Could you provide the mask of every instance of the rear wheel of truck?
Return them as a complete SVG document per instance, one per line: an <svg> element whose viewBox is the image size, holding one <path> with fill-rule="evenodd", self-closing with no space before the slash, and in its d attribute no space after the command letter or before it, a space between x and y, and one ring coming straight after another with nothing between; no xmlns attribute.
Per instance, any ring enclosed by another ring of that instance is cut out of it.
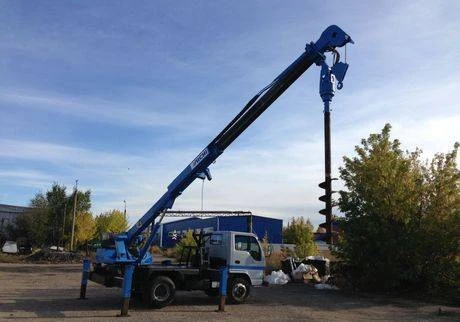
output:
<svg viewBox="0 0 460 322"><path fill-rule="evenodd" d="M227 292L227 296L230 302L231 303L236 304L240 304L244 302L247 298L249 296L251 283L250 285L250 283L247 279L238 277L236 278L229 279L228 287Z"/></svg>
<svg viewBox="0 0 460 322"><path fill-rule="evenodd" d="M169 277L165 276L158 276L152 280L149 286L147 294L150 306L154 308L162 308L170 304L174 300L175 292L175 285L173 281Z"/></svg>

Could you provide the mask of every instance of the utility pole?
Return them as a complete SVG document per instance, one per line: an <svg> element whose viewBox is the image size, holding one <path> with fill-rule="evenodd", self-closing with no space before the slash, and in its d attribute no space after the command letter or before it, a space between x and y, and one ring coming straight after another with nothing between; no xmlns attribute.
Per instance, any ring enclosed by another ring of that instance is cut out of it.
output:
<svg viewBox="0 0 460 322"><path fill-rule="evenodd" d="M126 221L127 219L127 211L126 200L123 200L124 204L124 217Z"/></svg>
<svg viewBox="0 0 460 322"><path fill-rule="evenodd" d="M72 231L71 236L71 241L70 250L73 251L74 241L75 224L76 214L77 199L78 185L78 178L75 183L75 189L73 213Z"/></svg>
<svg viewBox="0 0 460 322"><path fill-rule="evenodd" d="M64 204L63 225L62 230L62 236L61 240L62 244L62 248L64 249L64 244L65 228L66 221L67 203L67 196Z"/></svg>

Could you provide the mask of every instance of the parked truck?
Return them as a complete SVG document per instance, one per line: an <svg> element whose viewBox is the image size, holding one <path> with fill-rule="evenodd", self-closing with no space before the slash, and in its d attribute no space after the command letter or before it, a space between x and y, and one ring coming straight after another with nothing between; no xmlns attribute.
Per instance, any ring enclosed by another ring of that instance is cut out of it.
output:
<svg viewBox="0 0 460 322"><path fill-rule="evenodd" d="M132 287L132 291L136 296L140 297L153 308L161 308L171 303L174 299L176 291L182 291L201 290L209 296L218 297L220 282L220 268L227 265L229 269L228 278L227 297L231 303L238 304L244 302L250 294L251 286L261 286L264 274L265 261L261 246L255 234L250 233L226 231L218 231L210 233L193 234L197 246L184 246L179 263L173 264L166 260L162 263L140 266L135 270ZM122 285L123 273L120 265L104 265L98 262L90 274L90 280L109 287Z"/></svg>
<svg viewBox="0 0 460 322"><path fill-rule="evenodd" d="M229 285L227 294L232 302L242 303L250 293L250 286L260 284L263 276L264 260L259 243L254 235L240 232L215 232L208 235L196 236L199 247L191 250L187 260L175 265L156 266L149 251L160 224L165 215L166 210L171 209L175 201L195 179L211 180L210 165L291 85L309 68L314 64L321 66L320 85L320 93L325 105L329 106L336 88L340 89L348 67L347 62L341 62L337 48L353 42L350 36L337 26L333 25L325 29L317 41L307 44L303 53L269 84L257 93L231 121L168 186L167 190L133 227L126 232L115 235L105 241L97 251L92 273L85 261L82 285L87 275L94 281L109 285L122 285L122 303L121 314L126 316L132 291L145 296L154 307L162 307L170 303L174 297L175 290L201 289L209 294L214 294L218 280L217 269L222 267L228 269L230 273ZM329 68L324 55L331 51L334 55L333 65Z"/></svg>

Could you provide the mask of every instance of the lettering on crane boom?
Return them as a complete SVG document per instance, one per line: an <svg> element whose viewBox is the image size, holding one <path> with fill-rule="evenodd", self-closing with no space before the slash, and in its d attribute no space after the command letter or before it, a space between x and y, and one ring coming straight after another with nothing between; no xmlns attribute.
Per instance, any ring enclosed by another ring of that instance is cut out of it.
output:
<svg viewBox="0 0 460 322"><path fill-rule="evenodd" d="M201 163L202 160L207 156L208 156L209 152L207 148L206 148L191 162L190 166L192 170Z"/></svg>

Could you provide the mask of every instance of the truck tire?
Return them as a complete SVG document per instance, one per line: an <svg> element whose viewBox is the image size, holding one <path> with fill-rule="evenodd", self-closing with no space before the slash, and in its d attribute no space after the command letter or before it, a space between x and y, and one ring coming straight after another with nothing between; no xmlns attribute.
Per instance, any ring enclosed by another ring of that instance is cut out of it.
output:
<svg viewBox="0 0 460 322"><path fill-rule="evenodd" d="M244 303L244 302L248 297L250 293L250 289L251 285L248 281L248 280L244 278L237 277L235 278L229 279L228 283L227 296L227 297L232 304L239 304Z"/></svg>
<svg viewBox="0 0 460 322"><path fill-rule="evenodd" d="M175 285L173 281L169 277L165 276L158 276L153 279L150 283L148 289L147 296L150 306L157 309L162 308L170 304L174 300L175 294Z"/></svg>

